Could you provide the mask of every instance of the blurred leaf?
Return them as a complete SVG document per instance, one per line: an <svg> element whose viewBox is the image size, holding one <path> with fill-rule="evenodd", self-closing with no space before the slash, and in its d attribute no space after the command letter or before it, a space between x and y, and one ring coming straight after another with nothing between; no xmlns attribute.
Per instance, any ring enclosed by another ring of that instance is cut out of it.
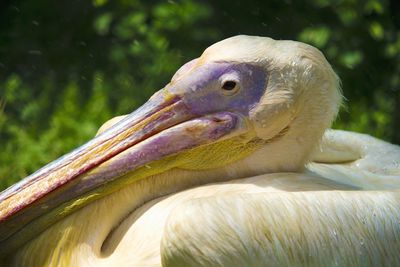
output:
<svg viewBox="0 0 400 267"><path fill-rule="evenodd" d="M384 30L380 23L379 23L375 21L371 23L369 29L371 36L375 39L379 40L383 38L384 36Z"/></svg>
<svg viewBox="0 0 400 267"><path fill-rule="evenodd" d="M391 43L388 43L385 50L385 54L389 57L395 57L395 56L400 54L400 32L399 32L395 41Z"/></svg>
<svg viewBox="0 0 400 267"><path fill-rule="evenodd" d="M374 12L378 14L383 14L384 10L382 2L379 0L370 0L365 4L365 8L364 8L366 13L370 13Z"/></svg>
<svg viewBox="0 0 400 267"><path fill-rule="evenodd" d="M17 99L18 95L17 91L18 89L21 85L21 81L18 75L12 74L7 80L4 86L5 87L4 96L3 96L7 102L12 103Z"/></svg>
<svg viewBox="0 0 400 267"><path fill-rule="evenodd" d="M107 0L93 0L93 5L96 7L100 7L104 5L109 1Z"/></svg>
<svg viewBox="0 0 400 267"><path fill-rule="evenodd" d="M350 69L354 68L356 66L362 62L363 56L361 52L359 51L351 51L347 52L344 52L340 57L340 62L345 66Z"/></svg>
<svg viewBox="0 0 400 267"><path fill-rule="evenodd" d="M330 38L331 32L328 28L324 26L319 26L321 27L317 27L307 28L302 31L299 36L299 40L314 45L319 48L321 48L325 46Z"/></svg>
<svg viewBox="0 0 400 267"><path fill-rule="evenodd" d="M338 13L339 17L343 23L343 24L348 26L356 22L358 16L357 11L352 8L348 6L346 7L339 9L340 11Z"/></svg>
<svg viewBox="0 0 400 267"><path fill-rule="evenodd" d="M105 35L109 33L110 24L111 24L113 18L111 13L104 13L97 18L94 23L94 27L99 35Z"/></svg>

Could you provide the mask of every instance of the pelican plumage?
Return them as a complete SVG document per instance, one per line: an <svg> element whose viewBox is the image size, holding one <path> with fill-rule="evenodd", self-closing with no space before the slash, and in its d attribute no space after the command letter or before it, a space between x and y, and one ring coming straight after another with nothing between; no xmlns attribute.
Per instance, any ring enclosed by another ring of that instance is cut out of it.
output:
<svg viewBox="0 0 400 267"><path fill-rule="evenodd" d="M345 131L328 130L338 111L341 101L340 81L322 53L312 46L292 41L279 41L264 37L235 36L212 45L199 57L182 66L168 84L139 109L128 115L115 118L104 125L93 140L40 170L0 194L0 249L4 263L15 266L334 266L400 266L400 230L400 148L369 136Z"/></svg>

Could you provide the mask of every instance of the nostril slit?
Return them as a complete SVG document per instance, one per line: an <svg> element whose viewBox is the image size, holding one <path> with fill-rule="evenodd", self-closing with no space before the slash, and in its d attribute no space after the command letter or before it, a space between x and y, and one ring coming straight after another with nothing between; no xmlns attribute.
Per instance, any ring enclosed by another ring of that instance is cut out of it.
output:
<svg viewBox="0 0 400 267"><path fill-rule="evenodd" d="M222 119L215 117L214 116L213 121L219 123L217 122L222 122Z"/></svg>

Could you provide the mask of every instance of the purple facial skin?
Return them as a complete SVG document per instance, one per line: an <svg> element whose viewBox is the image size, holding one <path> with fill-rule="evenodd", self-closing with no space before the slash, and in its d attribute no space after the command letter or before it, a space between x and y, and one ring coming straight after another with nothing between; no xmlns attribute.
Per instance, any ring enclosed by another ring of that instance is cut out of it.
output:
<svg viewBox="0 0 400 267"><path fill-rule="evenodd" d="M192 112L201 115L212 112L223 111L228 111L237 112L247 117L249 113L258 102L264 93L267 81L267 76L265 70L259 66L243 63L233 63L223 62L221 63L211 63L200 66L194 70L190 71L190 75L180 78L176 84L173 83L164 88L173 94L180 95L182 99ZM236 94L230 95L221 88L222 83L227 80L236 82L239 87L240 87Z"/></svg>
<svg viewBox="0 0 400 267"><path fill-rule="evenodd" d="M226 136L239 135L246 131L244 120L263 95L267 80L266 73L262 68L248 64L241 64L224 62L220 63L210 63L195 67L196 60L183 68L179 77L157 93L140 108L106 131L89 142L41 169L0 194L0 249L7 245L9 239L27 224L63 204L108 184L125 174L149 163L180 152L206 144L217 142ZM240 88L234 92L225 92L221 85L227 80L235 82ZM40 200L46 196L46 201L42 204ZM83 174L85 179L79 179Z"/></svg>

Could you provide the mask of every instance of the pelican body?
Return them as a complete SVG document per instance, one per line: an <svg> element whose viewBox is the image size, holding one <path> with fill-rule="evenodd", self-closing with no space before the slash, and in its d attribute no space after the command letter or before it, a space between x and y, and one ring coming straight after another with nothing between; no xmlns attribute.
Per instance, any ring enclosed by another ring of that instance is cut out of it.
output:
<svg viewBox="0 0 400 267"><path fill-rule="evenodd" d="M390 266L400 266L400 148L366 135L329 129L341 103L339 80L322 53L312 46L292 41L277 41L267 37L235 36L212 45L198 58L183 65L164 88L157 92L140 108L128 115L115 118L103 125L94 139L34 173L0 194L0 262L7 266Z"/></svg>

